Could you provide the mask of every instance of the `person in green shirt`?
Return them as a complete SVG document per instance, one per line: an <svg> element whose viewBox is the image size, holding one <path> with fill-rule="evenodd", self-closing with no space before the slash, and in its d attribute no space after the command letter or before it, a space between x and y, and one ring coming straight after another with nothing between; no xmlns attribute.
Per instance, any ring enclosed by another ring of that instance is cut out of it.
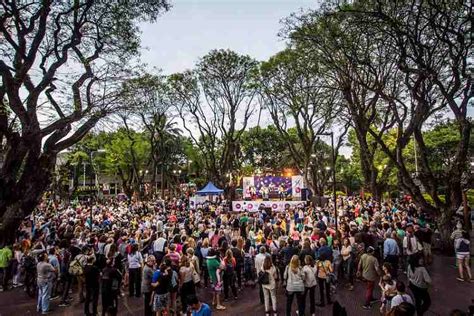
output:
<svg viewBox="0 0 474 316"><path fill-rule="evenodd" d="M374 254L374 248L370 246L367 249L366 253L361 256L358 267L358 275L365 279L366 285L365 303L363 306L364 309L371 309L371 305L375 300L373 297L373 293L375 282L379 278L380 272L378 261Z"/></svg>
<svg viewBox="0 0 474 316"><path fill-rule="evenodd" d="M217 256L218 254L215 249L210 249L208 255L206 259L206 264L211 281L212 285L211 287L213 291L213 305L216 305L216 310L224 310L227 308L221 304L220 299L220 293L222 290L222 284L220 275L221 271L221 264Z"/></svg>
<svg viewBox="0 0 474 316"><path fill-rule="evenodd" d="M247 224L248 220L248 217L246 213L240 218L240 222L241 224L243 223Z"/></svg>
<svg viewBox="0 0 474 316"><path fill-rule="evenodd" d="M9 263L13 255L13 254L10 248L7 245L0 249L0 276L1 286L0 291L4 291L7 290L8 286L8 271Z"/></svg>

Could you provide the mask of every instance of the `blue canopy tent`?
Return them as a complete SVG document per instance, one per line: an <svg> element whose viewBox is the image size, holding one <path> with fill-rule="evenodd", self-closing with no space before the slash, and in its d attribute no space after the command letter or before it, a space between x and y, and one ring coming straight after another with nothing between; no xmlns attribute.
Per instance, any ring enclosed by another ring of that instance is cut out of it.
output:
<svg viewBox="0 0 474 316"><path fill-rule="evenodd" d="M209 195L218 195L223 193L224 192L223 190L218 188L211 182L209 182L204 188L196 192L196 194L204 196Z"/></svg>

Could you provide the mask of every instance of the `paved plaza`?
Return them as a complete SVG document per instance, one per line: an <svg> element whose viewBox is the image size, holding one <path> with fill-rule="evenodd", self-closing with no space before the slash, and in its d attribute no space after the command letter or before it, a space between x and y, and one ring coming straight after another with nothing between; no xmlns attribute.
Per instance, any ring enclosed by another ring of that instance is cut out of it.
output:
<svg viewBox="0 0 474 316"><path fill-rule="evenodd" d="M451 310L458 308L466 311L474 297L474 283L456 281L456 271L453 265L455 259L447 257L436 256L433 264L429 269L434 283L430 292L432 304L426 316L437 315L442 316L449 315ZM23 316L36 315L35 300L28 298L21 289L0 293L0 316L19 315ZM221 312L215 311L214 315L241 315L245 316L256 315L265 315L264 306L259 304L258 289L253 289L249 287L240 292L238 301L231 301L224 303L228 310ZM353 292L339 288L335 298L347 309L348 315L380 315L379 310L380 303L376 303L371 311L363 310L362 306L365 288L362 283L357 282ZM143 300L126 296L120 299L119 315L143 315ZM70 307L62 308L58 307L59 300L52 302L52 315L83 315L83 304L79 304L76 299ZM286 301L284 295L284 290L278 286L277 298L279 315L284 315ZM203 288L199 293L199 297L205 302L211 302L210 292ZM316 315L332 315L331 307L317 308ZM375 297L380 297L380 292L378 288L375 293ZM295 308L297 303L294 303L293 315L296 315ZM99 313L101 312L99 300ZM307 315L309 311L307 307Z"/></svg>

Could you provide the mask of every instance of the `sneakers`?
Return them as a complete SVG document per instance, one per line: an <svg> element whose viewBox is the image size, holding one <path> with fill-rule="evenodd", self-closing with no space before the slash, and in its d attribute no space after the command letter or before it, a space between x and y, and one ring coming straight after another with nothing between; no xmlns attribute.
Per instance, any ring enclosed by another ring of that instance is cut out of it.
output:
<svg viewBox="0 0 474 316"><path fill-rule="evenodd" d="M227 308L225 306L221 305L217 305L216 308L218 310L224 310Z"/></svg>
<svg viewBox="0 0 474 316"><path fill-rule="evenodd" d="M67 307L71 305L67 302L63 302L58 305L60 307Z"/></svg>
<svg viewBox="0 0 474 316"><path fill-rule="evenodd" d="M50 301L52 301L57 299L61 296L57 295L52 297L51 296Z"/></svg>
<svg viewBox="0 0 474 316"><path fill-rule="evenodd" d="M464 279L460 277L457 277L456 279L461 282L464 282Z"/></svg>
<svg viewBox="0 0 474 316"><path fill-rule="evenodd" d="M365 310L371 310L371 306L369 305L364 305L361 307Z"/></svg>

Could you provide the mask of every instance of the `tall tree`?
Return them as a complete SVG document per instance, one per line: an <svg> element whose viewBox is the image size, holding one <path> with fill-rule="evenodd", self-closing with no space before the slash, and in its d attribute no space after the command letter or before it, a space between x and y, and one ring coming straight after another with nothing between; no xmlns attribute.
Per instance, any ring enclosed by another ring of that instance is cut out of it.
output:
<svg viewBox="0 0 474 316"><path fill-rule="evenodd" d="M146 135L136 131L128 127L123 127L110 134L109 140L105 145L105 171L110 175L117 174L122 183L122 188L124 192L128 197L137 196L141 193L141 186L143 183L143 179L146 174L149 166L150 146Z"/></svg>
<svg viewBox="0 0 474 316"><path fill-rule="evenodd" d="M148 137L151 148L150 154L150 158L152 166L152 181L155 185L155 189L159 189L156 187L158 172L161 176L161 190L163 196L165 185L165 179L170 179L169 175L164 174L170 170L169 165L176 159L176 155L181 153L181 145L179 137L182 131L176 126L172 112L173 108L169 101L163 76L145 74L138 78L134 78L126 83L124 89L124 102L128 105L130 110L127 115L137 119L144 128Z"/></svg>
<svg viewBox="0 0 474 316"><path fill-rule="evenodd" d="M340 14L333 14L331 6L323 8L300 16L295 15L286 20L286 31L292 45L297 49L319 62L324 71L324 76L320 79L325 81L327 86L339 92L344 101L339 103L343 107L342 112L344 116L348 117L360 148L357 152L366 189L370 191L375 198L379 199L386 184L390 168L380 174L376 160L376 155L379 145L370 135L367 126L378 123L381 131L385 131L393 126L378 115L376 109L380 101L380 96L358 80L363 77L364 83L380 84L380 82L386 85L392 84L392 89L399 89L400 78L396 79L396 61L392 58L382 42L373 41L370 32L357 32L351 27L350 20ZM366 59L371 60L371 67L362 67ZM354 57L349 52L357 52L359 58L354 63Z"/></svg>
<svg viewBox="0 0 474 316"><path fill-rule="evenodd" d="M257 66L257 62L248 56L238 54L229 50L213 50L201 59L194 70L170 76L169 81L171 100L176 106L184 126L193 141L199 148L203 156L208 179L214 181L219 185L225 185L225 175L235 171L241 153L239 142L242 134L247 126L255 108L254 100L257 90L253 82L253 75Z"/></svg>
<svg viewBox="0 0 474 316"><path fill-rule="evenodd" d="M380 116L393 123L397 130L396 146L392 149L386 143L378 131L372 126L368 130L397 169L399 182L404 191L409 193L420 207L438 217L441 233L446 245L451 245L449 239L454 211L462 204L463 176L467 171L468 165L467 161L472 124L467 115L474 94L472 74L469 64L473 49L472 24L472 5L467 1L433 1L395 2L378 0L362 3L342 9L343 14L349 17L357 30L372 34L372 40L380 42L391 52L390 56L396 60L397 71L403 75L402 84L410 97L400 101L399 95L388 90L382 85L372 87L373 91L379 95L387 105L378 109ZM459 137L453 157L444 170L444 176L442 180L435 176L433 166L429 161L430 154L423 131L432 116L446 111L453 117ZM419 164L418 173L414 175L406 166L403 151L413 137L415 141ZM428 194L433 203L426 199L417 183L417 178ZM440 198L440 186L445 186L447 191L444 200ZM354 61L360 60L357 55L351 52ZM371 62L367 61L363 67L371 67Z"/></svg>
<svg viewBox="0 0 474 316"><path fill-rule="evenodd" d="M321 77L322 73L318 60L308 58L298 50L287 49L272 57L260 67L260 82L262 99L272 118L273 122L289 149L295 162L303 172L305 179L314 193L319 194L323 193L317 183L322 174L315 169L309 168L321 134L329 132L331 126L342 125L342 130L336 143L336 148L340 147L343 138L347 130L347 122L339 120L341 111L339 106L340 96L335 90L328 89ZM293 124L298 141L296 144L290 133L289 126Z"/></svg>
<svg viewBox="0 0 474 316"><path fill-rule="evenodd" d="M463 176L467 171L468 146L473 123L467 118L467 109L473 98L472 77L468 62L472 53L472 24L469 20L472 15L472 6L462 1L457 2L435 1L398 2L375 0L371 1L357 1L352 4L334 8L298 19L297 33L317 47L322 54L336 56L348 67L348 71L336 72L345 80L355 83L365 90L353 90L352 98L362 99L368 92L369 102L348 102L352 109L363 114L359 121L360 116L352 117L356 131L361 130L376 142L374 149L380 148L397 171L398 182L402 190L409 194L422 209L438 217L438 222L444 240L448 245L454 211L462 202ZM436 177L429 159L430 153L425 140L423 131L431 120L440 115L452 115L459 137L453 158L446 167L442 178ZM405 152L413 138L419 161L418 172L411 170ZM447 187L445 199L440 198L440 187ZM394 134L395 141L384 136L389 132ZM332 62L328 66L340 70L336 62ZM358 138L364 153L363 142L364 137ZM316 44L321 38L326 45ZM430 198L423 194L424 189ZM322 36L312 37L314 33ZM370 155L373 162L373 150Z"/></svg>
<svg viewBox="0 0 474 316"><path fill-rule="evenodd" d="M11 242L14 238L14 233L21 220L34 209L43 191L49 185L57 153L77 142L102 118L115 109L121 79L128 63L139 51L138 21L155 20L160 12L169 8L165 0L137 2L82 0L57 2L47 0L31 2L0 1L0 30L2 39L0 43L0 143L6 140L4 159L0 172L0 243ZM13 128L12 120L18 121L18 128Z"/></svg>

